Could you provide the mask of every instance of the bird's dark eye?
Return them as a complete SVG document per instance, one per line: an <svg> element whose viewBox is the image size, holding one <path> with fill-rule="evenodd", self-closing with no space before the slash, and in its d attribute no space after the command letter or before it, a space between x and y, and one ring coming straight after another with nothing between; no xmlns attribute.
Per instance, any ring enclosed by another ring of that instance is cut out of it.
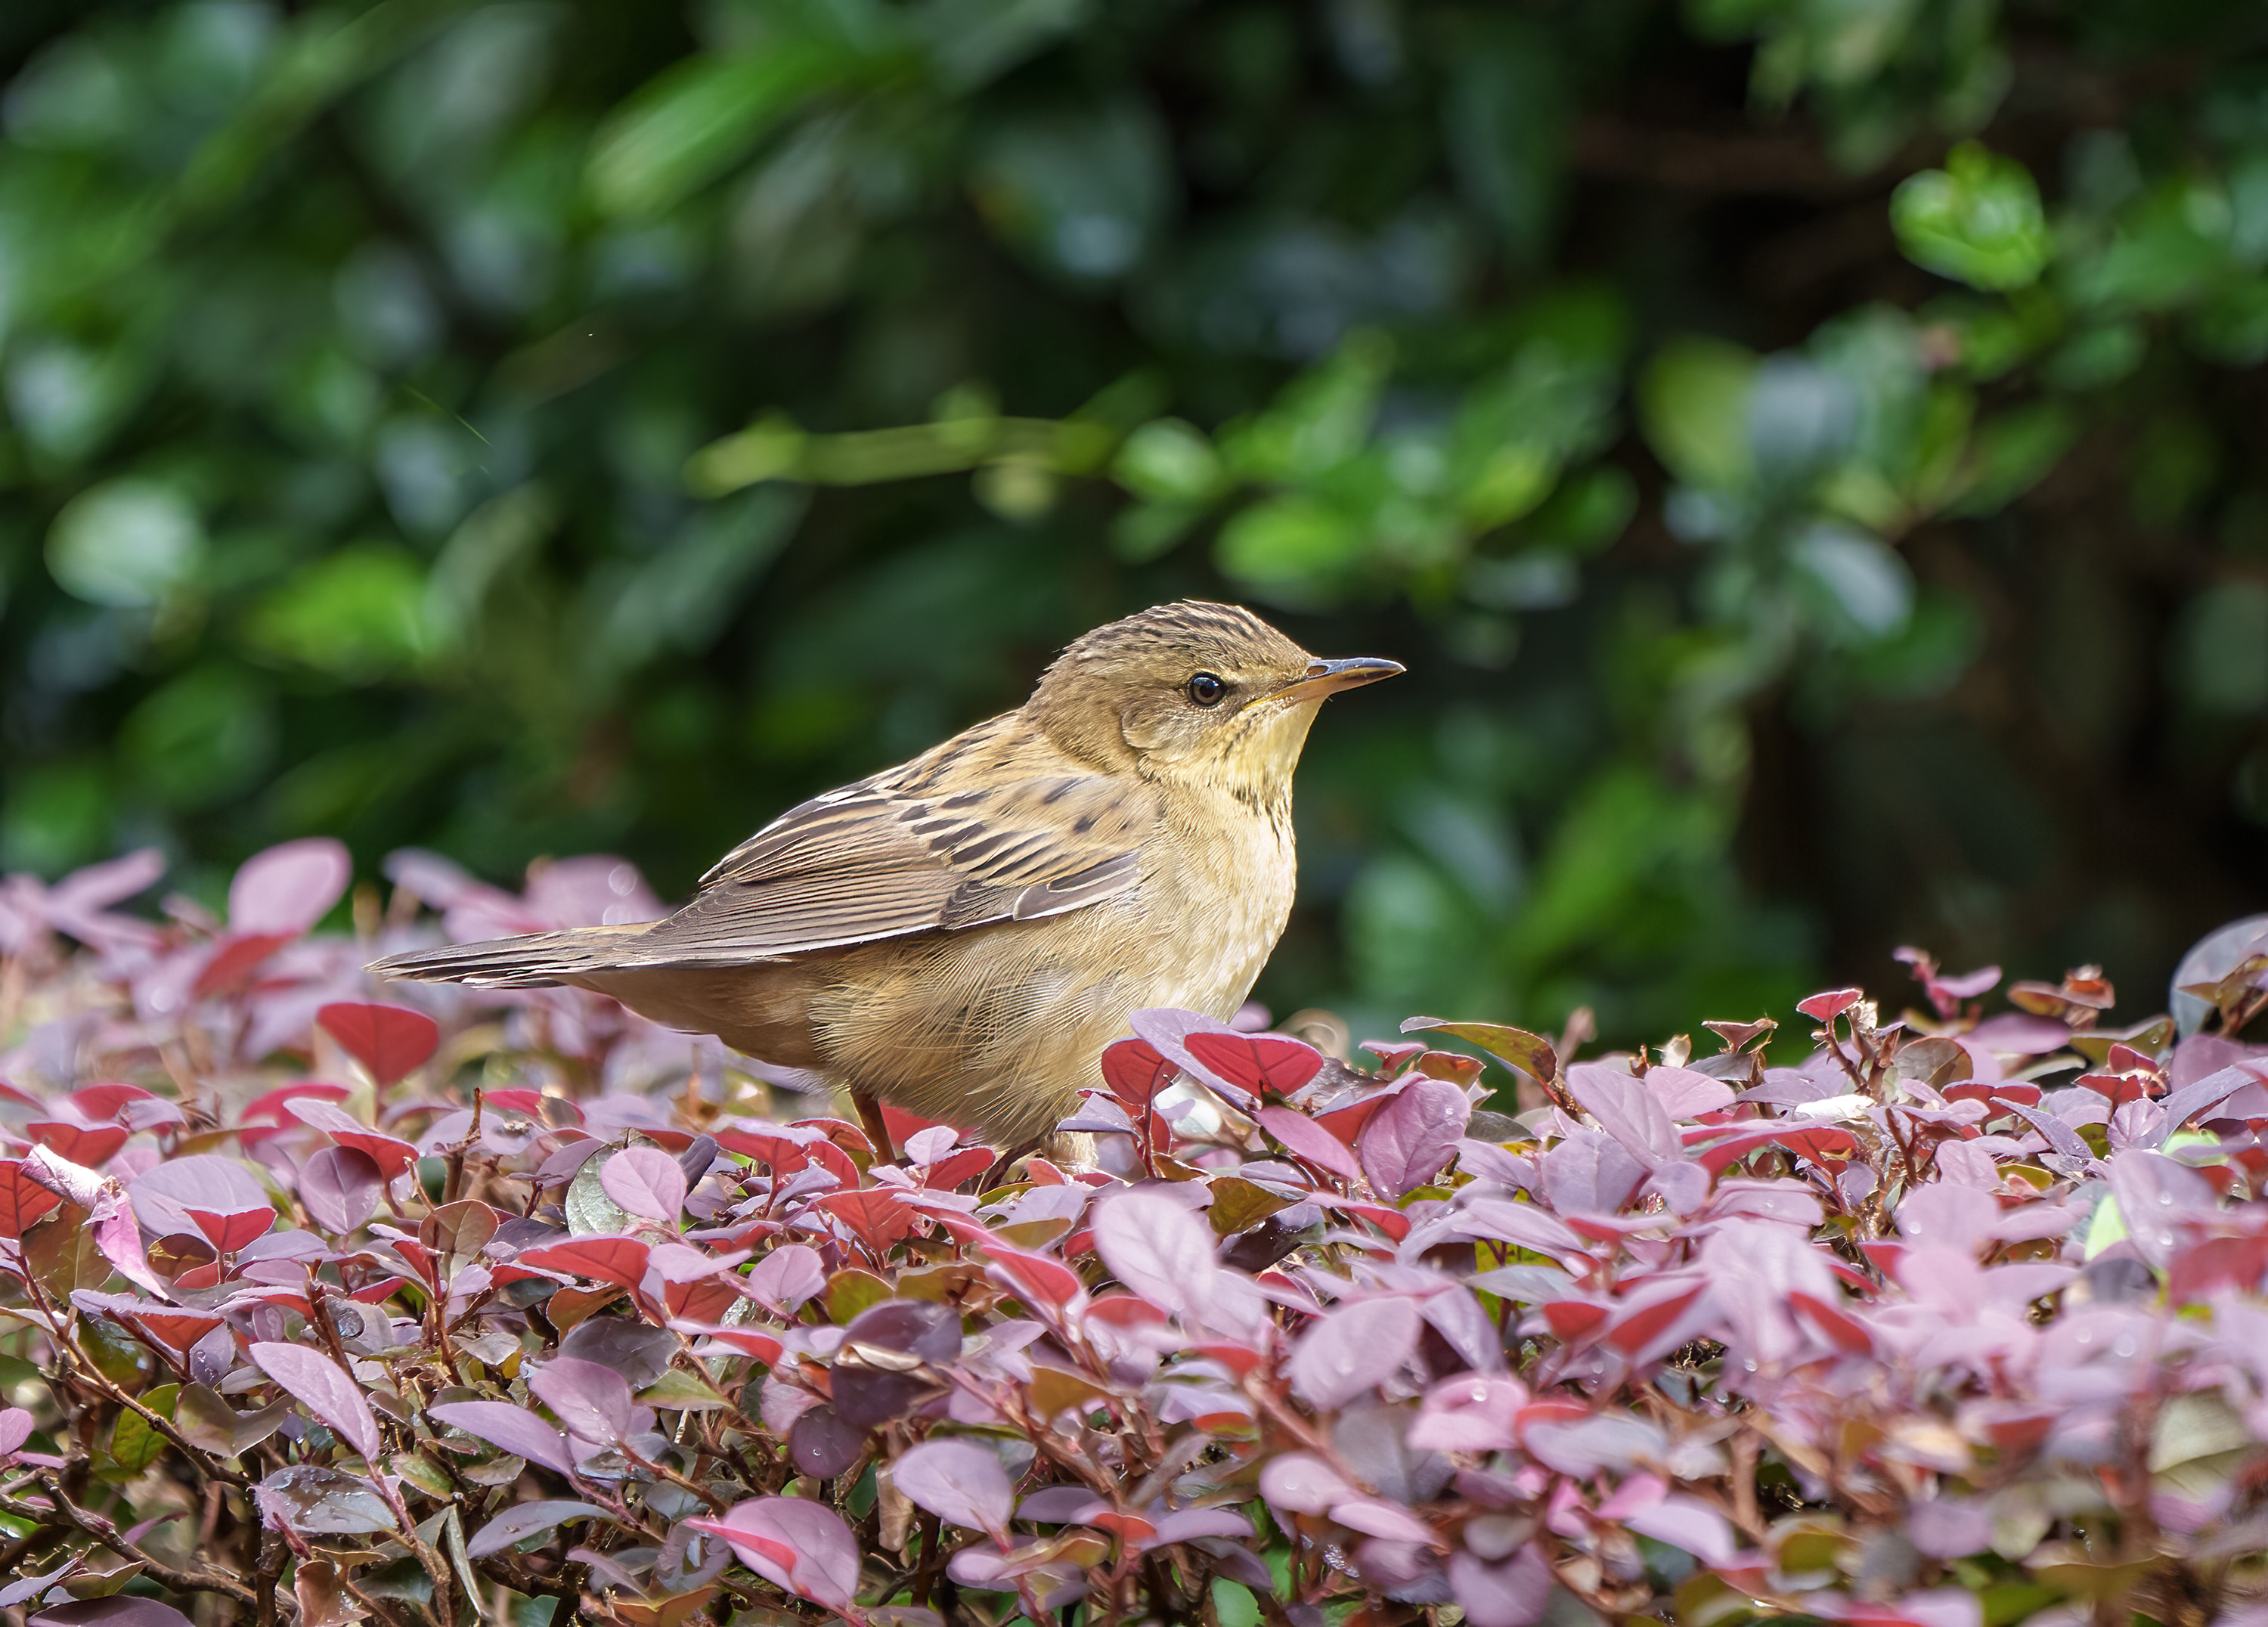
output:
<svg viewBox="0 0 2268 1627"><path fill-rule="evenodd" d="M1214 707L1221 702L1226 692L1226 686L1219 677L1210 673L1201 672L1193 676L1184 687L1192 703L1203 707Z"/></svg>

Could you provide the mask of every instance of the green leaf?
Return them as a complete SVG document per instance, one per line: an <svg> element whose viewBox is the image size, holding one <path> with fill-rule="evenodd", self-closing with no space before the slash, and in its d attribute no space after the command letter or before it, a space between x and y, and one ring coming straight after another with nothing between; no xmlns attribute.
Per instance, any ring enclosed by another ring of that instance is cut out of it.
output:
<svg viewBox="0 0 2268 1627"><path fill-rule="evenodd" d="M1201 504L1211 500L1225 490L1229 476L1209 437L1181 419L1164 417L1142 425L1129 436L1112 466L1111 475L1122 488L1152 503Z"/></svg>
<svg viewBox="0 0 2268 1627"><path fill-rule="evenodd" d="M659 215L748 156L766 136L814 96L850 78L858 60L836 43L814 40L770 40L760 49L727 56L698 56L678 64L650 82L611 119L595 141L585 179L601 213L627 219Z"/></svg>
<svg viewBox="0 0 2268 1627"><path fill-rule="evenodd" d="M202 526L189 499L172 484L130 475L92 487L65 505L48 533L48 564L57 583L75 596L98 605L132 608L156 605L193 580L203 563L205 546Z"/></svg>
<svg viewBox="0 0 2268 1627"><path fill-rule="evenodd" d="M426 578L416 558L401 548L381 543L355 544L301 568L255 607L244 623L245 637L257 650L354 682L405 672L420 662L429 647L423 615Z"/></svg>
<svg viewBox="0 0 2268 1627"><path fill-rule="evenodd" d="M1752 351L1722 340L1685 336L1666 345L1645 372L1638 390L1641 428L1651 448L1676 477L1690 486L1721 490L1747 486L1754 474L1748 425L1748 406L1760 362Z"/></svg>
<svg viewBox="0 0 2268 1627"><path fill-rule="evenodd" d="M108 1453L119 1478L131 1478L138 1475L164 1453L170 1442L136 1411L122 1410L114 1424ZM169 1384L151 1388L140 1397L144 1404L162 1417L171 1419L180 1386Z"/></svg>
<svg viewBox="0 0 2268 1627"><path fill-rule="evenodd" d="M1329 588L1366 557L1367 539L1361 526L1344 510L1296 494L1271 499L1241 511L1224 527L1216 546L1217 563L1226 574L1257 591L1302 597L1327 596Z"/></svg>
<svg viewBox="0 0 2268 1627"><path fill-rule="evenodd" d="M2019 160L1995 154L1974 142L1962 144L1949 155L1946 169L1925 171L1906 179L1892 195L1891 220L1903 253L1926 269L1985 291L2017 290L2036 282L2048 265L2053 249L2036 186L2029 170Z"/></svg>
<svg viewBox="0 0 2268 1627"><path fill-rule="evenodd" d="M212 664L196 667L151 693L127 717L118 739L122 755L132 772L132 784L164 806L188 810L210 806L257 782L269 765L279 740L273 697L267 687L235 667Z"/></svg>

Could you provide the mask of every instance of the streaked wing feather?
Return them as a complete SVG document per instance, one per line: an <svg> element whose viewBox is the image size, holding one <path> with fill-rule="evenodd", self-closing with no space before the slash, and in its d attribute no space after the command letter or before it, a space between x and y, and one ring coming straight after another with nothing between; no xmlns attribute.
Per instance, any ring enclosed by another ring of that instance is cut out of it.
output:
<svg viewBox="0 0 2268 1627"><path fill-rule="evenodd" d="M753 836L712 870L696 900L636 939L634 961L644 965L730 966L917 933L1042 918L1089 905L1133 886L1139 873L1139 845L1155 815L1146 797L1129 797L1122 781L1091 776L1037 777L946 794L910 795L893 783L905 779L932 789L904 769L799 806Z"/></svg>

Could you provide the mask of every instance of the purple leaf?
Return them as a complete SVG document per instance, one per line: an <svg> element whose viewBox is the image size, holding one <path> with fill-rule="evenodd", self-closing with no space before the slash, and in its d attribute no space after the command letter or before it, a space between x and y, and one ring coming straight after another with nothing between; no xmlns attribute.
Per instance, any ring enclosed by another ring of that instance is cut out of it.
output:
<svg viewBox="0 0 2268 1627"><path fill-rule="evenodd" d="M1647 1508L1623 1517L1622 1523L1630 1529L1688 1552L1709 1565L1722 1564L1731 1558L1736 1547L1730 1527L1721 1514L1697 1498L1682 1493L1670 1493Z"/></svg>
<svg viewBox="0 0 2268 1627"><path fill-rule="evenodd" d="M1432 1546L1441 1545L1438 1534L1408 1507L1381 1498L1359 1496L1333 1504L1329 1513L1331 1519L1340 1524L1369 1535Z"/></svg>
<svg viewBox="0 0 2268 1627"><path fill-rule="evenodd" d="M196 1234L198 1228L187 1212L190 1206L213 1211L249 1210L269 1204L266 1190L246 1166L237 1160L212 1154L194 1154L170 1159L136 1175L128 1186L128 1194L139 1224L153 1235Z"/></svg>
<svg viewBox="0 0 2268 1627"><path fill-rule="evenodd" d="M622 1375L613 1368L596 1362L569 1357L554 1358L529 1379L529 1390L553 1410L571 1434L601 1445L615 1446L630 1432L633 1404L630 1387Z"/></svg>
<svg viewBox="0 0 2268 1627"><path fill-rule="evenodd" d="M228 915L230 929L236 933L297 936L306 931L323 917L343 894L351 878L351 861L343 844L331 838L315 837L281 843L251 858L237 872L230 887Z"/></svg>
<svg viewBox="0 0 2268 1627"><path fill-rule="evenodd" d="M1471 1627L1531 1627L1543 1616L1551 1594L1552 1570L1532 1544L1524 1544L1508 1560L1492 1565L1463 1550L1450 1557L1447 1568L1452 1592Z"/></svg>
<svg viewBox="0 0 2268 1627"><path fill-rule="evenodd" d="M377 1164L360 1150L332 1145L312 1154L299 1174L298 1196L310 1218L324 1230L340 1238L359 1228L376 1212L382 1187L382 1174Z"/></svg>
<svg viewBox="0 0 2268 1627"><path fill-rule="evenodd" d="M429 1408L428 1416L444 1425L460 1430L513 1454L564 1475L573 1475L573 1461L558 1431L528 1410L508 1402L476 1401L444 1403Z"/></svg>
<svg viewBox="0 0 2268 1627"><path fill-rule="evenodd" d="M262 1371L355 1448L366 1462L377 1463L379 1454L379 1434L369 1403L353 1379L322 1351L287 1343L256 1343L249 1346L249 1356Z"/></svg>
<svg viewBox="0 0 2268 1627"><path fill-rule="evenodd" d="M156 1600L118 1594L107 1597L73 1601L54 1607L30 1618L31 1627L190 1627L189 1618L178 1610Z"/></svg>
<svg viewBox="0 0 2268 1627"><path fill-rule="evenodd" d="M547 1532L563 1523L599 1515L601 1511L594 1505L575 1500L538 1500L516 1504L490 1519L472 1535L467 1545L467 1557L476 1559L515 1545L541 1532Z"/></svg>
<svg viewBox="0 0 2268 1627"><path fill-rule="evenodd" d="M2110 1183L2118 1201L2119 1212L2137 1251L2151 1264L2162 1267L2169 1263L2180 1246L2176 1224L2182 1217L2213 1213L2219 1199L2209 1181L2191 1168L2163 1154L2130 1148L2109 1160Z"/></svg>
<svg viewBox="0 0 2268 1627"><path fill-rule="evenodd" d="M984 1531L1002 1540L1014 1505L1013 1486L998 1458L990 1451L960 1439L924 1440L899 1456L892 1465L892 1479L896 1490L925 1510L954 1525Z"/></svg>
<svg viewBox="0 0 2268 1627"><path fill-rule="evenodd" d="M1423 1077L1410 1083L1371 1115L1356 1140L1362 1165L1373 1189L1396 1199L1432 1179L1450 1160L1470 1117L1472 1108L1462 1090L1447 1082Z"/></svg>
<svg viewBox="0 0 2268 1627"><path fill-rule="evenodd" d="M838 1612L851 1603L859 1580L859 1552L852 1534L838 1514L824 1505L805 1498L763 1498L738 1504L718 1519L691 1519L682 1522L725 1539L750 1570L775 1585Z"/></svg>
<svg viewBox="0 0 2268 1627"><path fill-rule="evenodd" d="M849 1469L863 1454L867 1430L844 1418L835 1405L823 1402L801 1412L789 1431L787 1442L790 1459L799 1472L821 1479L831 1479Z"/></svg>
<svg viewBox="0 0 2268 1627"><path fill-rule="evenodd" d="M11 1457L21 1448L31 1433L33 1424L33 1415L27 1410L20 1408L0 1409L0 1460Z"/></svg>
<svg viewBox="0 0 2268 1627"><path fill-rule="evenodd" d="M1286 1371L1296 1391L1322 1410L1335 1410L1394 1375L1415 1347L1421 1330L1421 1314L1410 1300L1395 1297L1344 1306L1319 1320L1303 1335L1287 1363Z"/></svg>
<svg viewBox="0 0 2268 1627"><path fill-rule="evenodd" d="M632 1146L617 1152L600 1170L600 1182L607 1196L627 1212L673 1226L677 1223L688 1189L684 1172L674 1158L653 1147Z"/></svg>

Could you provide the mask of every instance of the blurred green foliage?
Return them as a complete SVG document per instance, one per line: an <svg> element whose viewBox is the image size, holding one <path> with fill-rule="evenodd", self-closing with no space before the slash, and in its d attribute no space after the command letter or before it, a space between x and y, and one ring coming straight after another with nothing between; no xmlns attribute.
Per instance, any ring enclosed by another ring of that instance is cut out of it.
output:
<svg viewBox="0 0 2268 1627"><path fill-rule="evenodd" d="M540 854L619 850L671 892L774 811L1015 702L1050 650L1090 623L1182 593L1246 598L1324 652L1395 654L1413 675L1331 710L1302 777L1303 909L1262 993L1378 1021L1420 1007L1549 1024L1588 1002L1617 1036L1786 999L1835 975L1884 980L1897 940L2040 975L2085 957L2153 984L2201 929L2268 902L2268 484L2259 475L2268 320L2268 14L2233 0L698 0L694 4L18 0L1 15L0 865L51 871L148 840L210 876L278 837L337 832L368 865L415 842L506 879Z"/></svg>

